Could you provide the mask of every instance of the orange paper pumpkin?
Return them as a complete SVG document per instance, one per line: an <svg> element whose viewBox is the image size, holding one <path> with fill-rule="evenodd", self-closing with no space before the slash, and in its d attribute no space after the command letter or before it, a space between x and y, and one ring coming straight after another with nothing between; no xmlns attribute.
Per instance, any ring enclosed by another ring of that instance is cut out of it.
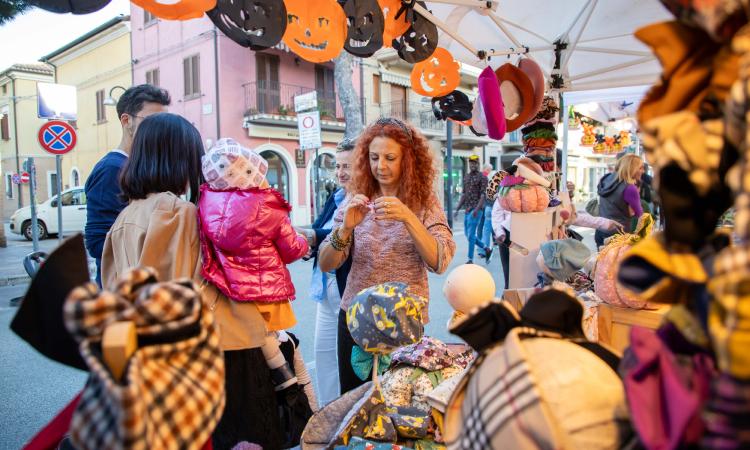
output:
<svg viewBox="0 0 750 450"><path fill-rule="evenodd" d="M413 90L418 94L428 97L441 97L449 94L458 87L460 80L460 64L454 60L453 56L448 50L438 47L430 57L423 61L415 64L411 73L411 85Z"/></svg>
<svg viewBox="0 0 750 450"><path fill-rule="evenodd" d="M216 6L216 0L183 0L168 3L155 0L132 0L132 3L136 4L156 17L168 20L188 20L202 17L204 13L212 9Z"/></svg>
<svg viewBox="0 0 750 450"><path fill-rule="evenodd" d="M395 39L404 34L410 25L406 18L406 14L402 14L397 20L396 16L402 6L402 0L377 0L383 12L385 23L383 35L383 45L386 47L391 47L392 40Z"/></svg>
<svg viewBox="0 0 750 450"><path fill-rule="evenodd" d="M347 26L345 13L336 0L285 0L288 21L286 31L283 37L283 41L292 51L305 60L316 63L325 62L337 57L343 49L347 33Z"/></svg>

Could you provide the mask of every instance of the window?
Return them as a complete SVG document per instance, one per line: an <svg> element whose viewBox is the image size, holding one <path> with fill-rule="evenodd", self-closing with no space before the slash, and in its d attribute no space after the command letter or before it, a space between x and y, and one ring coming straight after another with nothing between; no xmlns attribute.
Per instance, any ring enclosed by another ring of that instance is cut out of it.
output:
<svg viewBox="0 0 750 450"><path fill-rule="evenodd" d="M334 84L334 71L326 66L315 65L315 88L317 93L319 108L321 112L321 116L335 117L336 109L336 100Z"/></svg>
<svg viewBox="0 0 750 450"><path fill-rule="evenodd" d="M3 95L7 94L7 85L3 85L2 88L2 93Z"/></svg>
<svg viewBox="0 0 750 450"><path fill-rule="evenodd" d="M52 171L48 171L47 173L48 187L48 194L50 198L56 196L58 192L57 187L57 175L56 173Z"/></svg>
<svg viewBox="0 0 750 450"><path fill-rule="evenodd" d="M146 83L155 86L159 87L159 69L154 69L146 72Z"/></svg>
<svg viewBox="0 0 750 450"><path fill-rule="evenodd" d="M278 56L261 53L256 53L256 75L257 81L256 88L257 110L261 113L276 114L281 105L280 96L279 73L279 60Z"/></svg>
<svg viewBox="0 0 750 450"><path fill-rule="evenodd" d="M101 123L106 121L106 114L104 102L105 96L105 90L100 90L96 92L96 111L97 123Z"/></svg>
<svg viewBox="0 0 750 450"><path fill-rule="evenodd" d="M200 95L200 55L194 55L183 60L184 82L184 97L191 97Z"/></svg>
<svg viewBox="0 0 750 450"><path fill-rule="evenodd" d="M144 9L144 26L147 26L152 24L156 22L156 17L148 11Z"/></svg>
<svg viewBox="0 0 750 450"><path fill-rule="evenodd" d="M82 188L81 190L72 191L71 194L72 194L71 203L73 205L85 205L86 203L86 196L85 192ZM65 195L64 193L63 198L65 201Z"/></svg>
<svg viewBox="0 0 750 450"><path fill-rule="evenodd" d="M11 199L13 198L13 189L12 174L6 174L5 180L5 184L6 198Z"/></svg>
<svg viewBox="0 0 750 450"><path fill-rule="evenodd" d="M3 111L0 111L0 115L2 115L2 118L0 118L0 137L3 140L10 140L9 127L9 120L8 113L7 109Z"/></svg>
<svg viewBox="0 0 750 450"><path fill-rule="evenodd" d="M380 104L381 100L381 78L379 74L373 74L373 86L372 84L373 91L373 95L372 100L374 104Z"/></svg>
<svg viewBox="0 0 750 450"><path fill-rule="evenodd" d="M70 182L72 187L80 186L80 176L79 172L77 168L73 168L71 171Z"/></svg>

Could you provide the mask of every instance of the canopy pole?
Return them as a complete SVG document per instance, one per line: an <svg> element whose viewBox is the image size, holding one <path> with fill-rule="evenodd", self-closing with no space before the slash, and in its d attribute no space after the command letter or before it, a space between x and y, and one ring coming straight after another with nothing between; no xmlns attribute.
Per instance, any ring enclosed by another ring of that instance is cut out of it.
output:
<svg viewBox="0 0 750 450"><path fill-rule="evenodd" d="M566 73L569 61L579 42L582 36L597 5L598 0L591 0L591 6L585 18L583 23L570 47L568 48L564 58L561 70Z"/></svg>
<svg viewBox="0 0 750 450"><path fill-rule="evenodd" d="M548 39L541 35L518 24L502 17L497 18L508 25L518 29L538 38L544 42L549 44L553 44Z"/></svg>
<svg viewBox="0 0 750 450"><path fill-rule="evenodd" d="M636 60L625 63L620 64L589 72L577 75L573 77L568 78L568 81L573 81L610 72L629 67L649 62L655 58L652 56L647 56Z"/></svg>
<svg viewBox="0 0 750 450"><path fill-rule="evenodd" d="M487 14L490 18L511 41L516 47L525 49L526 47L522 45L508 29L503 23L502 19L495 14L491 12ZM530 56L527 51L526 56L539 65L539 68L543 66L532 56Z"/></svg>
<svg viewBox="0 0 750 450"><path fill-rule="evenodd" d="M479 51L474 47L455 30L453 30L446 24L416 2L413 7L415 11L434 24L444 32L450 36L465 48L471 53L479 58Z"/></svg>
<svg viewBox="0 0 750 450"><path fill-rule="evenodd" d="M643 57L653 55L649 52L627 50L615 49L611 49L595 47L587 47L578 45L574 48L580 52L588 52L599 53L612 54L625 55L638 56Z"/></svg>
<svg viewBox="0 0 750 450"><path fill-rule="evenodd" d="M568 144L569 122L564 99L564 94L561 90L559 94L560 112L561 118L559 119L563 121L563 145L560 164L562 174L561 177L561 190L567 191L567 174Z"/></svg>
<svg viewBox="0 0 750 450"><path fill-rule="evenodd" d="M446 120L446 140L447 170L448 173L447 178L448 187L446 195L447 199L447 208L446 208L448 224L451 229L453 228L453 214L452 195L453 189L452 166L452 159L453 123L451 120Z"/></svg>
<svg viewBox="0 0 750 450"><path fill-rule="evenodd" d="M494 0L487 0L483 1L471 0L430 0L430 3L435 3L448 4L471 7L472 9L483 10L496 10L500 1Z"/></svg>

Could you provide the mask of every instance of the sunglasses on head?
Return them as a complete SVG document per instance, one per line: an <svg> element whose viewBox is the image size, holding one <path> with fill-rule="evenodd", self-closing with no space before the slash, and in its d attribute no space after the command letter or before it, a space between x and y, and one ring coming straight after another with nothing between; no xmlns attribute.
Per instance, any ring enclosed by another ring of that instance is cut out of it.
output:
<svg viewBox="0 0 750 450"><path fill-rule="evenodd" d="M409 139L410 144L413 146L414 143L412 133L409 127L405 123L398 119L390 117L382 117L376 121L376 124L382 126L389 125L393 125L397 126L402 129Z"/></svg>

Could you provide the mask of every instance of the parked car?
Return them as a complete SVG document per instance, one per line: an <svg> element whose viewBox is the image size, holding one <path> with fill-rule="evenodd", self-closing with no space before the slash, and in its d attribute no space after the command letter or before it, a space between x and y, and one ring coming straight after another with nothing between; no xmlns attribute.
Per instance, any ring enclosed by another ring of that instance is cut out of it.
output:
<svg viewBox="0 0 750 450"><path fill-rule="evenodd" d="M64 232L83 232L86 221L86 195L83 187L76 187L62 192L62 220ZM44 239L50 235L58 233L58 227L57 206L58 196L54 196L37 206L38 230L39 239ZM27 206L16 211L10 218L10 229L14 233L23 235L27 240L32 240L31 207Z"/></svg>

